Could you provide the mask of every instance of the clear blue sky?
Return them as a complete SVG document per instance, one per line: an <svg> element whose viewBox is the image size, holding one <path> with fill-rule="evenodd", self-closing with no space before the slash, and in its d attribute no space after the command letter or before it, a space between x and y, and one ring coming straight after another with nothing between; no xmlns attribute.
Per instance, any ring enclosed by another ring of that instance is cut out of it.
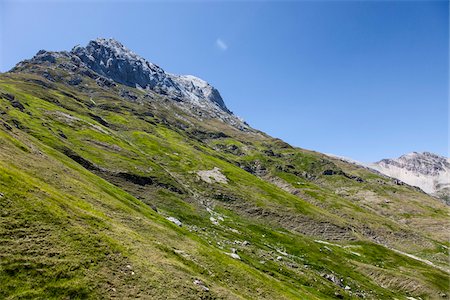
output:
<svg viewBox="0 0 450 300"><path fill-rule="evenodd" d="M0 1L0 72L8 71L17 61L32 57L39 49L56 50L69 50L76 44L84 45L91 39L98 37L114 37L130 49L172 73L196 75L208 81L219 89L228 107L255 127L296 146L344 156L363 161L374 161L388 157L395 157L407 152L427 150L448 156L449 1L320 1L287 1L214 2L96 1L73 1L62 3L55 1Z"/></svg>

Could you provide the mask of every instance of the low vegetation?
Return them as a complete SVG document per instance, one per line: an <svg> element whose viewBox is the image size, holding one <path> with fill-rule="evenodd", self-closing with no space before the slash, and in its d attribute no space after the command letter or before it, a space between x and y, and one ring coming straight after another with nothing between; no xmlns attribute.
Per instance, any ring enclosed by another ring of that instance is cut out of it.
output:
<svg viewBox="0 0 450 300"><path fill-rule="evenodd" d="M71 86L66 83L71 75L59 72L59 79L52 82L36 74L21 72L0 74L0 298L9 299L113 298L180 299L407 299L448 298L449 274L448 251L449 207L418 190L395 182L368 170L322 154L294 147L250 128L242 130L216 119L202 118L183 109L181 105L156 94L149 101L140 90L122 86L101 87L88 77L82 77L82 84ZM121 97L125 90L137 97L133 100ZM169 221L169 217L181 221L181 226Z"/></svg>

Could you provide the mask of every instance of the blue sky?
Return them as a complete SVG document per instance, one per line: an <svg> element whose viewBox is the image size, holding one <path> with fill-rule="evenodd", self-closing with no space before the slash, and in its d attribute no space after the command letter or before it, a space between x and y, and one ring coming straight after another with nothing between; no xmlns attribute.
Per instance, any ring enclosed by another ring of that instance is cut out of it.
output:
<svg viewBox="0 0 450 300"><path fill-rule="evenodd" d="M0 1L0 71L7 71L19 61L31 57L39 50L69 50L76 44L84 45L91 39L98 37L114 37L130 49L172 73L196 75L208 81L219 89L228 107L254 127L297 146L322 152L345 156L362 161L373 161L413 151L429 151L448 156L449 5L447 1L250 1L246 2L206 1L123 1Z"/></svg>

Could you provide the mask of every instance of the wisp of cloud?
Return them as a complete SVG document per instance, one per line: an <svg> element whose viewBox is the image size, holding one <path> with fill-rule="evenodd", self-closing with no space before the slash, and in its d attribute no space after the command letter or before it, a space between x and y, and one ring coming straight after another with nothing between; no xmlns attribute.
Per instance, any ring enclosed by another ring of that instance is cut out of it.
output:
<svg viewBox="0 0 450 300"><path fill-rule="evenodd" d="M226 51L228 49L228 45L220 38L217 38L216 42L216 46L223 51Z"/></svg>

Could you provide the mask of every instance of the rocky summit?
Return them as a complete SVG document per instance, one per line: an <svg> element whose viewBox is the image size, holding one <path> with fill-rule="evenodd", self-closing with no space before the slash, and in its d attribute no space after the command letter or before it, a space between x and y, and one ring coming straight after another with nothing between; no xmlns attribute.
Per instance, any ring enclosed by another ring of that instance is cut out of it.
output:
<svg viewBox="0 0 450 300"><path fill-rule="evenodd" d="M90 69L116 82L130 86L139 88L155 90L179 100L189 100L195 103L211 104L215 104L225 111L229 112L225 105L219 92L205 81L194 76L186 75L177 75L166 73L163 69L135 54L126 48L119 42L113 39L97 39L93 41L90 41L86 47L77 46L73 48L70 54L77 57Z"/></svg>
<svg viewBox="0 0 450 300"><path fill-rule="evenodd" d="M89 42L86 47L76 46L70 51L52 52L44 50L39 51L32 59L21 62L12 70L19 71L32 65L41 64L52 65L70 72L95 78L100 85L107 86L119 83L131 87L152 91L158 94L163 95L173 100L191 104L208 115L218 116L235 124L245 126L243 121L233 115L226 106L218 90L202 79L191 75L177 75L166 72L161 68L129 50L119 42L113 39L98 38ZM71 79L70 84L77 85L81 83L80 77ZM46 73L47 79L53 80L50 75Z"/></svg>
<svg viewBox="0 0 450 300"><path fill-rule="evenodd" d="M96 299L103 298L136 299L444 299L449 297L448 287L450 268L448 257L449 207L421 190L368 168L317 152L295 147L253 128L229 111L218 90L197 77L170 74L111 39L97 39L67 51L39 51L33 58L20 62L11 70L0 75L0 299ZM430 154L419 154L380 164L434 177L448 167L448 163Z"/></svg>

